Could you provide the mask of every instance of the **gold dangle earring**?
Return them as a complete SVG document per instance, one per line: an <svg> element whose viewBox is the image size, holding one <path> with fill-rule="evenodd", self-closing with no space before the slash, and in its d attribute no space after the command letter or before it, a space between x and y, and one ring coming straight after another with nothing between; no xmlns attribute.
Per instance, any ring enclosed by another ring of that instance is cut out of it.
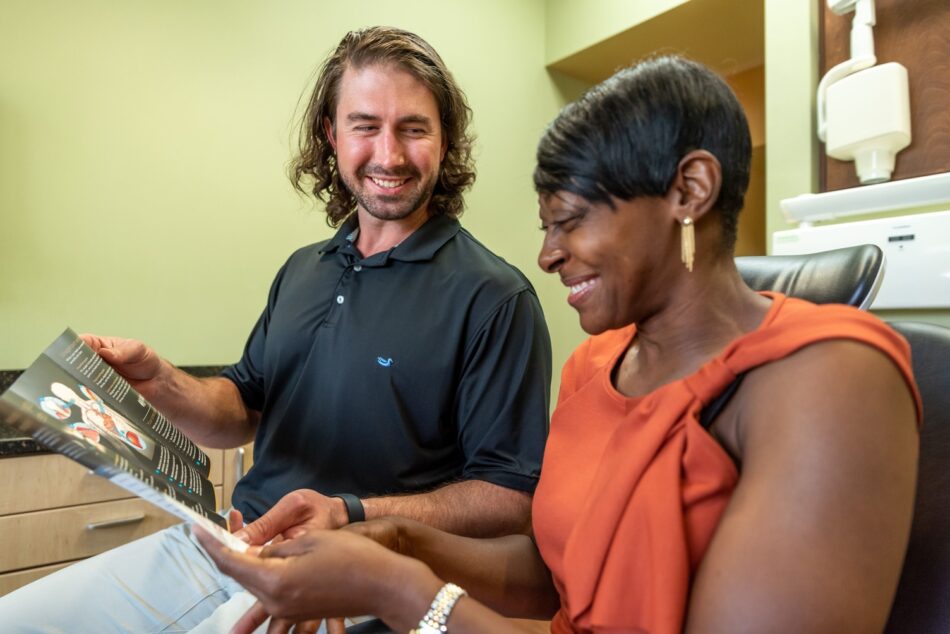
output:
<svg viewBox="0 0 950 634"><path fill-rule="evenodd" d="M693 221L691 217L685 217L681 223L681 259L690 273L693 269L695 251L695 229Z"/></svg>

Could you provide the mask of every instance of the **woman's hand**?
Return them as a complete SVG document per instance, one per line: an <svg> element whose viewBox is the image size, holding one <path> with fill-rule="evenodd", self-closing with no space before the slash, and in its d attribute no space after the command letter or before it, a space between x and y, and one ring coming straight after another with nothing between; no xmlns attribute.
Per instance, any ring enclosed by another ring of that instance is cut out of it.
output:
<svg viewBox="0 0 950 634"><path fill-rule="evenodd" d="M269 634L289 632L293 631L296 634L316 634L320 628L321 619L299 622L280 619L272 619L268 627ZM257 601L232 628L239 631L254 630L270 618L260 601ZM233 508L229 511L228 520L229 529L233 534L244 528L243 514L238 510ZM327 619L327 634L345 634L345 626L342 619ZM247 550L247 554L258 555L263 546L250 546ZM277 541L281 541L278 536Z"/></svg>
<svg viewBox="0 0 950 634"><path fill-rule="evenodd" d="M397 517L387 517L378 519L349 524L340 529L369 538L389 550L402 555L412 556L410 540L404 528L404 522L410 521Z"/></svg>
<svg viewBox="0 0 950 634"><path fill-rule="evenodd" d="M440 586L439 580L420 563L398 555L372 540L351 530L312 531L293 539L263 547L259 557L230 550L198 527L194 527L195 535L221 571L236 580L259 599L260 605L256 605L234 626L237 633L251 632L269 616L279 619L270 626L278 632L289 623L359 614L374 614L384 618L404 607L421 614ZM402 592L421 578L425 587L420 589L420 601L405 601Z"/></svg>

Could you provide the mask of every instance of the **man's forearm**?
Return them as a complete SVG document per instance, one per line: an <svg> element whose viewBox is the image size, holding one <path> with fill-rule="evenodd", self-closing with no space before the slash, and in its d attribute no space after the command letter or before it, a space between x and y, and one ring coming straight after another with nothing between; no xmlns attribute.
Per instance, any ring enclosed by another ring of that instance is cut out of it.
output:
<svg viewBox="0 0 950 634"><path fill-rule="evenodd" d="M192 440L207 447L220 448L231 448L245 444L253 439L260 415L246 407L236 386L229 380L221 377L201 378L194 377L163 360L163 366L160 381L162 388L149 395L149 399L167 419Z"/></svg>
<svg viewBox="0 0 950 634"><path fill-rule="evenodd" d="M396 515L416 520L428 525L454 534L475 537L488 537L529 532L531 497L529 493L518 491L480 480L469 480L449 484L428 493L362 499L367 519Z"/></svg>

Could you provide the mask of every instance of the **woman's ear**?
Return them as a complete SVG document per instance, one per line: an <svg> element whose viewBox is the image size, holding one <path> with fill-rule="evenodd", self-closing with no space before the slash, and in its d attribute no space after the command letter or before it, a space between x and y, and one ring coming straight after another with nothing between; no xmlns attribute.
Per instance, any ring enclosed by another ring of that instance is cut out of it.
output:
<svg viewBox="0 0 950 634"><path fill-rule="evenodd" d="M718 159L707 150L695 150L685 155L678 164L676 174L667 196L676 209L677 219L681 221L687 216L696 221L713 208L718 199L722 181L722 170Z"/></svg>

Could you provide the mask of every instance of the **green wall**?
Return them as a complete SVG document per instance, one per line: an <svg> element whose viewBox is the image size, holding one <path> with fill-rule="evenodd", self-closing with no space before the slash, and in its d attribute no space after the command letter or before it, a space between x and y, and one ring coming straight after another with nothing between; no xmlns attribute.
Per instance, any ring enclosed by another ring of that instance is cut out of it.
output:
<svg viewBox="0 0 950 634"><path fill-rule="evenodd" d="M23 368L63 327L142 338L178 364L226 363L235 360L262 305L273 274L293 248L330 236L319 210L293 193L284 175L298 98L307 88L317 65L347 29L374 24L392 24L419 32L441 52L468 94L475 113L479 178L462 221L484 242L526 272L539 290L554 340L556 369L583 336L561 284L535 267L540 238L530 177L535 144L546 123L586 86L545 69L545 65L682 4L687 0L484 0L477 2L350 0L262 2L141 2L6 0L0 27L0 240L5 265L0 272L0 368ZM765 0L767 168L767 233L786 228L777 201L816 188L817 143L814 139L812 93L817 77L817 9L815 3ZM945 311L899 312L896 317L948 321Z"/></svg>
<svg viewBox="0 0 950 634"><path fill-rule="evenodd" d="M601 41L685 3L690 0L548 0L545 30L547 63L553 63Z"/></svg>
<svg viewBox="0 0 950 634"><path fill-rule="evenodd" d="M819 146L815 131L814 91L818 80L818 7L816 2L789 2L785 0L765 0L765 49L766 171L766 221L767 247L771 250L771 234L777 231L792 228L785 220L779 206L780 200L804 193L818 191L817 161Z"/></svg>
<svg viewBox="0 0 950 634"><path fill-rule="evenodd" d="M264 302L273 274L294 248L330 236L320 211L293 193L284 175L297 101L319 63L347 29L387 23L419 32L439 50L468 95L475 114L479 176L462 222L488 245L527 273L537 285L554 334L557 368L581 335L562 286L542 274L534 262L541 239L531 178L535 145L544 127L562 105L564 88L545 72L544 0L444 2L438 0L286 2L148 2L7 0L0 25L0 245L5 263L0 273L0 368L22 368L67 325L79 330L141 338L177 364L214 364L235 361Z"/></svg>

